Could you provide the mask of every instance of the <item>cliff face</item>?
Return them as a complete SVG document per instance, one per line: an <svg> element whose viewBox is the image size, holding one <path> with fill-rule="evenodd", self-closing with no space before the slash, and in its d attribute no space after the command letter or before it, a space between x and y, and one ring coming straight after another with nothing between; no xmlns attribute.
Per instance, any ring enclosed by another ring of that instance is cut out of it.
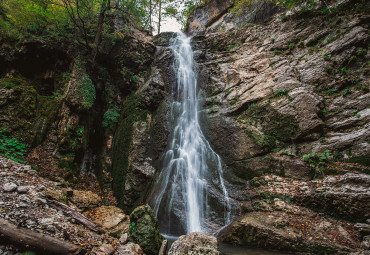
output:
<svg viewBox="0 0 370 255"><path fill-rule="evenodd" d="M292 222L302 216L297 222L309 222L319 212L353 222L365 222L368 217L369 206L363 207L359 204L368 204L370 192L367 182L369 175L370 130L369 121L369 77L368 26L369 18L366 12L370 6L361 2L343 1L326 6L302 7L269 17L271 8L266 5L251 6L255 13L260 12L266 21L261 24L246 23L236 24L244 19L249 21L250 15L240 16L232 22L224 16L203 29L201 35L194 36L194 46L197 50L197 57L200 86L205 99L202 120L205 134L216 152L221 156L226 166L226 177L232 198L239 201L241 211L248 213L220 233L220 239L227 242L262 247L276 247L278 240L286 246L280 249L300 251L344 253L358 249L360 244L357 236L348 237L349 243L341 241L326 242L325 230L318 227L314 230L309 228L305 230L307 239ZM295 190L304 189L307 181L314 189L308 188L298 196L288 188L291 180ZM329 175L334 175L334 186L339 190L319 189L331 180ZM272 178L278 178L277 182L259 182L260 178ZM279 227L276 219L283 220L287 225ZM318 225L331 218L317 218ZM342 181L351 188L340 188ZM189 33L200 32L190 26ZM286 202L298 207L293 210ZM263 216L265 212L274 212L269 216ZM362 244L364 250L366 246L366 236ZM260 212L258 217L250 211ZM353 225L349 224L348 234ZM344 204L354 205L345 208ZM289 234L297 235L290 239Z"/></svg>
<svg viewBox="0 0 370 255"><path fill-rule="evenodd" d="M287 12L267 1L251 1L252 5L238 13L229 11L235 1L214 1L204 7L196 9L189 19L188 33L194 35L193 39L200 89L204 99L201 117L203 132L213 148L221 157L224 164L225 183L236 209L233 213L239 217L219 234L219 240L234 244L322 254L344 254L369 249L369 166L370 111L369 106L369 3L361 1L343 1L326 6L301 7ZM62 187L81 186L80 175L89 183L97 176L104 194L99 204L110 204L112 190L119 205L127 214L137 206L147 201L151 186L162 169L161 160L168 143L169 101L172 86L176 83L173 67L173 54L167 46L172 33L163 33L153 39L137 31L122 38L102 41L102 52L97 56L95 66L64 44L38 40L24 41L17 45L2 44L0 54L1 77L0 82L0 138L4 143L0 152L4 155L4 148L15 151L5 156L21 161L27 161L44 176L57 181ZM6 203L11 209L11 201L17 195L12 193ZM9 182L18 180L10 174ZM4 165L6 175L11 171Z"/></svg>

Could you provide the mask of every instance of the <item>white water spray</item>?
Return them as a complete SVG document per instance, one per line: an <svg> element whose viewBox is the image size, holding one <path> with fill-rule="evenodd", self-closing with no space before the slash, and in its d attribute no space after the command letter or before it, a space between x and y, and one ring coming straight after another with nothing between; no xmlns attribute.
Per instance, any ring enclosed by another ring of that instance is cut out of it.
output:
<svg viewBox="0 0 370 255"><path fill-rule="evenodd" d="M222 166L220 158L212 149L202 133L199 123L199 99L197 84L197 79L194 69L193 51L191 45L191 38L187 37L182 33L178 33L176 38L172 39L171 46L175 59L174 67L177 75L177 85L173 91L173 99L171 103L171 114L173 122L173 128L168 149L163 160L163 168L157 182L154 187L154 195L152 201L156 215L167 221L162 223L167 225L164 231L168 234L173 234L171 229L177 228L181 224L186 232L205 232L205 221L209 218L214 206L209 204L209 188L211 182L218 187L220 204L223 211L223 224L229 224L231 207L222 175Z"/></svg>

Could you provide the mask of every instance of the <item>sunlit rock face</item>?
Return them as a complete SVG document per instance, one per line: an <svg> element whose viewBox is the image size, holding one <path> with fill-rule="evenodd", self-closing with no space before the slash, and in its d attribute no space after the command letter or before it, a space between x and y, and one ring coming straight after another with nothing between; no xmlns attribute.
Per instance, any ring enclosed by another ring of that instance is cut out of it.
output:
<svg viewBox="0 0 370 255"><path fill-rule="evenodd" d="M188 20L188 24L187 33L192 34L203 32L213 23L219 19L222 15L226 13L228 9L232 7L234 3L234 0L212 0L206 6L196 8L194 12L190 16Z"/></svg>

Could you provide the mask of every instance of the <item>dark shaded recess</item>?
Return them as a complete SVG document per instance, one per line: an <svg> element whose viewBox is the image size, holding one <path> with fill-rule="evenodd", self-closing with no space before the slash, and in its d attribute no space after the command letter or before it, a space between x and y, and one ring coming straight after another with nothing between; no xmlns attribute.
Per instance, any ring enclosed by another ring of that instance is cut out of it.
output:
<svg viewBox="0 0 370 255"><path fill-rule="evenodd" d="M25 42L18 46L16 50L10 50L9 48L0 53L0 74L2 75L16 69L20 75L31 81L31 85L35 88L38 93L43 96L51 96L56 89L56 83L55 74L69 71L69 64L71 60L67 54L63 49L49 46L44 41L33 39Z"/></svg>

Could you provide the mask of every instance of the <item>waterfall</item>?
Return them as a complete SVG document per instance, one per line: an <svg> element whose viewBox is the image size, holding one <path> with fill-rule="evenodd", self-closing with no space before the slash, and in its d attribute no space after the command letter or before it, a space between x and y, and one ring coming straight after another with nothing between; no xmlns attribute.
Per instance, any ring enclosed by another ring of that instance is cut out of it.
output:
<svg viewBox="0 0 370 255"><path fill-rule="evenodd" d="M153 189L151 203L156 214L160 221L161 231L169 235L181 234L193 232L206 232L211 217L216 217L217 211L222 211L222 225L228 224L230 220L231 207L226 187L223 180L221 159L212 149L202 132L199 121L199 106L200 98L197 86L197 78L194 68L193 51L191 45L191 38L179 32L176 38L172 38L170 46L175 57L174 66L177 77L177 84L173 89L171 105L171 114L172 120L171 133L167 150L163 158L163 168ZM216 205L209 203L211 186L213 187L212 192L218 192Z"/></svg>

